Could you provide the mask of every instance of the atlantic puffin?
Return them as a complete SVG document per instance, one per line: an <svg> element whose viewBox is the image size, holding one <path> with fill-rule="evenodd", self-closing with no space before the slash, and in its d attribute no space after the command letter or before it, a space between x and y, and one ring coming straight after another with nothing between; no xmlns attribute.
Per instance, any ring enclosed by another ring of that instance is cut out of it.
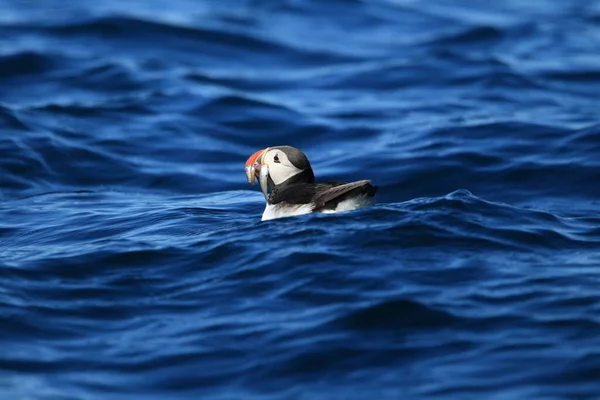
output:
<svg viewBox="0 0 600 400"><path fill-rule="evenodd" d="M245 172L249 184L254 185L256 178L267 203L262 216L261 221L316 212L325 213L332 213L351 210L364 206L372 204L378 187L371 184L369 180L362 180L349 183L337 182L316 183L313 171L309 161L305 154L296 148L289 146L276 146L260 150L251 155L245 163Z"/></svg>

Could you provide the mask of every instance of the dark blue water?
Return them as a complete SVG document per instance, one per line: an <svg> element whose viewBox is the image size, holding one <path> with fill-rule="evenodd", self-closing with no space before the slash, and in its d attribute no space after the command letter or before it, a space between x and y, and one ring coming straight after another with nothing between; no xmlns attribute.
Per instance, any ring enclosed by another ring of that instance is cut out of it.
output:
<svg viewBox="0 0 600 400"><path fill-rule="evenodd" d="M477 1L344 0L110 1L99 2L2 0L0 16L0 399L598 399L600 388L600 1L506 1L493 6ZM243 162L259 148L283 144L296 146L307 154L319 179L371 180L380 187L376 206L342 214L305 216L260 223L264 202L259 190L246 184Z"/></svg>

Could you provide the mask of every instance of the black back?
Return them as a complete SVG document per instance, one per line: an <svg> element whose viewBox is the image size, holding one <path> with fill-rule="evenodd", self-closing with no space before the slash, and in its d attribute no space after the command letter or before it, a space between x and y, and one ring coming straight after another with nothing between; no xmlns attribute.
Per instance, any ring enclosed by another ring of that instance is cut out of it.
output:
<svg viewBox="0 0 600 400"><path fill-rule="evenodd" d="M314 183L315 178L310 164L306 156L300 151L290 146L277 146L272 149L278 149L285 153L292 164L303 171L276 186L269 176L269 184L271 188L269 199L270 204L276 204L284 202L290 204L313 204L314 208L313 211L320 211L335 208L339 202L352 197L362 195L373 197L379 187L373 185L367 180L358 181L349 183L340 182Z"/></svg>

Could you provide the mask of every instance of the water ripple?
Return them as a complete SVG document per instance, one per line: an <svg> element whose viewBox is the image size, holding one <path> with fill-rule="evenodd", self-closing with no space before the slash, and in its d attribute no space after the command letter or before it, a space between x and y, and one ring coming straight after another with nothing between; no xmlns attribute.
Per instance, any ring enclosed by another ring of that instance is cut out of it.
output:
<svg viewBox="0 0 600 400"><path fill-rule="evenodd" d="M594 398L598 392L600 217L598 212L600 123L595 100L598 89L598 6L593 2L577 5L552 2L489 4L448 2L426 3L377 0L215 2L178 0L165 4L110 1L82 6L79 2L8 4L0 18L0 339L0 391L10 398L190 398L242 399L319 398L361 399L370 398ZM260 223L264 202L260 191L246 184L242 163L256 150L287 143L305 151L319 180L371 179L379 188L375 206L336 215L308 215Z"/></svg>

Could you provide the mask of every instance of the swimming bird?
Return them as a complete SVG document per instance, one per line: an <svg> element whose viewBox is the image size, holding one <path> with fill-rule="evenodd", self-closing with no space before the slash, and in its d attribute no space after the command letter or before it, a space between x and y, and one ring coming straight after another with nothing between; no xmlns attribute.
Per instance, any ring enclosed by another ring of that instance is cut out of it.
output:
<svg viewBox="0 0 600 400"><path fill-rule="evenodd" d="M276 146L260 150L251 155L245 163L245 171L248 182L253 186L256 178L267 203L261 219L263 221L279 218L300 215L314 212L329 213L352 210L363 206L372 204L378 187L371 184L369 180L362 180L348 183L338 182L315 183L315 178L310 162L304 153L292 146Z"/></svg>

